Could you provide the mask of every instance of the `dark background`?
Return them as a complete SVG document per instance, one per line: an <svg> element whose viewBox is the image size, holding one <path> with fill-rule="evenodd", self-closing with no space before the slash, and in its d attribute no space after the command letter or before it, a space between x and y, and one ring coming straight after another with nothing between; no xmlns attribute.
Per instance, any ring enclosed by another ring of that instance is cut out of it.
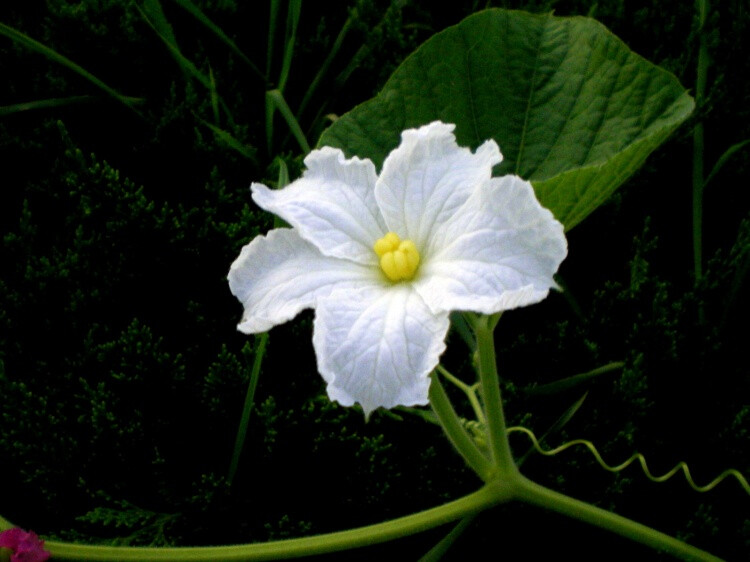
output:
<svg viewBox="0 0 750 562"><path fill-rule="evenodd" d="M270 77L266 82L174 1L161 2L182 53L213 80L225 106L215 118L210 91L180 67L133 2L122 0L8 2L0 20L79 64L121 94L140 99L134 110L108 97L74 72L0 36L0 108L42 99L62 99L49 108L4 110L0 117L0 514L47 537L90 542L169 545L223 544L271 540L374 523L430 507L475 489L479 484L435 427L406 413L376 413L366 425L360 411L329 403L313 357L310 312L272 331L238 476L230 489L226 475L256 342L234 330L242 309L227 287L226 272L244 244L273 225L249 200L250 181L276 182L280 157L295 178L301 169L301 151L277 114L270 146L265 135L264 91L277 87L288 3L282 1ZM710 61L706 102L605 205L569 234L569 256L559 272L568 292L503 317L496 335L508 420L542 433L587 391L584 403L564 429L548 438L547 448L575 438L592 439L610 465L642 451L656 475L685 460L700 485L731 467L749 475L750 382L747 360L748 270L750 266L750 147L738 152L708 186L704 201L704 279L693 277L691 209L692 130L698 120L704 120L706 171L728 147L750 137L750 20L746 1L715 3L708 19ZM352 0L304 3L285 97L294 112L350 16L349 33L299 121L313 145L330 115L340 115L374 95L403 58L430 36L487 5L596 17L636 52L675 73L685 87L694 88L697 59L697 21L691 1L452 2ZM727 559L742 560L750 553L750 499L732 478L705 495L692 491L679 474L663 485L649 482L636 466L614 475L601 469L584 449L575 449L551 458L530 456L523 472L547 485L678 536ZM654 552L606 533L530 508L510 504L481 515L446 558L466 559L490 545L511 560L573 553L579 560L658 559ZM261 70L265 68L270 14L265 2L207 0L195 2ZM357 551L357 559L419 558L449 530L444 528L388 545ZM541 398L530 388L612 362L624 361L624 368L567 392ZM451 335L444 364L471 381L467 350L458 335ZM244 155L213 134L208 120L242 143ZM523 436L512 437L519 456L529 445Z"/></svg>

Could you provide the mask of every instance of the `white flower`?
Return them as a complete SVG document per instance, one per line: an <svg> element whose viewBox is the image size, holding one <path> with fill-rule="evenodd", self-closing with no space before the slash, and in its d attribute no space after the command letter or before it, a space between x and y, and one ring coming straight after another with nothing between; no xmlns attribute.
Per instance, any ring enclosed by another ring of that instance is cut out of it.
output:
<svg viewBox="0 0 750 562"><path fill-rule="evenodd" d="M437 122L403 132L400 146L387 156L379 177L370 159L346 158L340 150L327 147L312 152L304 159L307 169L301 178L279 191L256 183L251 186L253 199L260 207L281 217L294 228L277 228L245 245L229 272L230 288L245 308L238 330L254 334L290 320L306 307L315 309L313 342L319 370L326 382L330 398L348 406L359 402L367 415L376 408L428 403L429 376L444 350L450 310L471 311L488 314L539 302L555 284L552 277L568 251L562 225L536 199L531 184L516 176L491 177L492 167L503 159L496 143L489 139L474 152L456 145L452 125Z"/></svg>

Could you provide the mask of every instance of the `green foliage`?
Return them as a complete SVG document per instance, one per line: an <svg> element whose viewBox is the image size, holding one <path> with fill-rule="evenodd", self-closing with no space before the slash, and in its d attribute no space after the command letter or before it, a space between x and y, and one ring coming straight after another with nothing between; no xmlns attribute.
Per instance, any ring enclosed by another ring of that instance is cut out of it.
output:
<svg viewBox="0 0 750 562"><path fill-rule="evenodd" d="M516 313L509 315L503 331L536 334L531 338L510 340L500 352L509 386L551 382L581 365L597 365L620 358L626 363L621 373L589 380L587 384L551 397L508 391L515 396L508 405L512 425L527 425L541 435L572 402L588 391L582 407L559 434L550 436L546 446L551 449L570 439L584 438L593 442L610 465L622 462L636 451L643 453L655 475L665 473L680 461L686 461L697 484L703 486L729 467L748 474L747 458L738 448L746 447L746 404L747 381L743 363L746 329L716 335L730 281L737 270L739 250L715 255L705 277L708 288L689 289L665 276L659 261L664 243L654 235L652 223L646 219L641 232L633 238L630 263L579 306L583 314L571 321L571 309L561 299L545 313L546 325ZM640 505L633 499L659 492L671 506L679 506L696 517L668 516L661 528L694 541L698 535L710 551L744 552L748 547L747 536L726 531L743 525L742 505L728 506L745 494L730 477L709 494L717 498L715 503L675 482L653 489L635 467L614 478L602 476L602 470L585 451L566 452L561 464L530 456L524 464L524 473L547 480L576 497L588 497L593 481L602 487L596 499L615 511L638 510L640 520L649 521L645 505L654 506L643 498ZM700 326L697 315L698 302L704 302L711 317L710 326ZM713 506L713 514L698 506L706 503ZM521 438L517 438L519 445L528 446Z"/></svg>
<svg viewBox="0 0 750 562"><path fill-rule="evenodd" d="M387 153L397 145L400 131L438 119L457 125L456 133L459 145L475 146L492 137L500 144L505 159L498 173L514 173L532 181L539 199L569 230L600 205L691 112L695 104L673 76L636 55L597 22L580 18L568 19L491 9L471 17L431 38L402 64L376 98L355 108L326 131L318 144L342 147L348 154L369 157L379 166Z"/></svg>
<svg viewBox="0 0 750 562"><path fill-rule="evenodd" d="M55 174L42 184L29 186L18 225L3 236L2 254L9 266L0 287L3 315L0 355L4 361L3 393L11 401L4 411L0 443L9 467L52 504L47 513L64 521L75 513L64 507L95 501L87 490L103 489L151 507L184 501L179 481L171 490L163 466L193 456L184 439L176 444L170 428L180 424L199 441L205 437L193 412L202 409L201 393L191 390L196 381L205 378L212 387L231 394L242 381L227 366L245 360L241 350L231 352L224 343L232 334L231 321L222 334L211 309L222 302L228 318L235 309L223 283L227 265L256 220L238 193L232 193L215 169L209 173L201 204L157 202L105 161L83 155L61 128L67 151L55 163ZM182 329L174 331L175 322L202 336L186 346ZM128 482L119 475L125 466L133 478ZM188 291L180 279L197 279ZM76 473L82 480L61 488ZM201 270L202 283L193 273ZM205 248L222 248L207 254Z"/></svg>
<svg viewBox="0 0 750 562"><path fill-rule="evenodd" d="M243 390L249 381L249 372L248 365L244 364L235 354L229 351L226 345L222 345L221 349L215 361L209 365L201 390L202 403L212 415L221 416L227 415L227 405L231 396ZM249 350L249 342L242 351Z"/></svg>
<svg viewBox="0 0 750 562"><path fill-rule="evenodd" d="M310 315L272 332L238 477L230 490L226 473L254 351L251 343L233 330L241 309L226 287L225 273L242 245L272 224L253 207L247 187L251 181L277 182L279 157L297 178L302 168L296 140L277 118L272 154L265 154L265 86L240 55L264 69L269 21L254 2L207 0L191 2L239 49L239 53L179 2L158 2L182 55L208 82L189 77L130 0L48 1L42 18L34 3L9 3L2 22L37 40L124 95L145 98L140 119L65 66L4 38L0 43L0 66L6 79L0 106L16 108L0 117L0 142L4 171L0 202L0 395L0 472L3 516L47 534L89 542L186 545L248 542L342 529L428 508L474 488L476 482L434 427L415 417L374 416L366 425L358 411L341 408L325 400L310 343ZM500 368L511 422L528 424L540 435L580 401L565 428L548 436L548 446L581 436L592 440L610 463L624 460L635 450L643 451L655 471L686 459L701 483L732 466L749 475L746 357L750 228L747 218L749 150L737 150L712 178L705 203L707 269L699 287L689 279L687 134L685 126L611 199L570 234L570 255L561 272L567 291L538 306L504 315L498 330ZM303 3L284 98L312 145L324 125L378 92L388 76L419 43L486 5L472 0L437 3L363 0L339 3ZM742 559L750 549L750 530L744 498L729 483L698 499L680 483L649 485L634 468L613 478L584 455L572 452L552 459L527 458L523 471L570 492L684 536L728 559ZM511 0L492 4L560 15L594 15L631 47L692 85L694 62L692 4L674 0L642 6L617 0ZM750 135L750 111L746 98L748 17L742 1L718 7L710 21L712 58L707 101L696 113L706 120L706 161L710 164ZM502 526L509 557L587 548L593 557L613 548L610 537L586 536L535 513L497 511L483 515L456 549L467 559L481 555L485 538ZM612 362L624 360L625 368L555 396L533 397L525 390ZM454 372L474 376L463 342L453 334L445 360ZM524 158L497 137L509 166ZM398 130L388 127L383 153L396 144ZM281 40L271 55L275 70L282 66ZM697 322L697 304L704 304L707 324ZM470 135L458 128L472 145L491 135ZM282 40L286 3L282 7L277 38ZM606 33L601 45L623 49ZM542 523L547 541L537 541ZM430 84L445 86L444 74Z"/></svg>
<svg viewBox="0 0 750 562"><path fill-rule="evenodd" d="M102 543L120 546L173 546L173 542L168 538L168 531L170 524L174 522L176 514L157 513L137 507L125 501L116 501L101 492L99 496L109 503L113 503L117 507L97 507L76 518L80 523L87 523L94 527L110 528L116 537ZM130 535L123 535L128 531Z"/></svg>

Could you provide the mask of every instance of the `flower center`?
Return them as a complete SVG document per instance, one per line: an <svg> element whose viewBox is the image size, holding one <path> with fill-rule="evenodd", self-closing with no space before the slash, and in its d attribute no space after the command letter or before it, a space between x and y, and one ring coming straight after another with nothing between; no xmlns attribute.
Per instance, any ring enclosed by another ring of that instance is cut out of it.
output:
<svg viewBox="0 0 750 562"><path fill-rule="evenodd" d="M393 232L388 232L385 236L376 241L374 245L374 250L380 259L380 264L381 268L390 281L395 282L412 279L418 267L420 260L420 255L414 243L410 240L401 240L397 234Z"/></svg>

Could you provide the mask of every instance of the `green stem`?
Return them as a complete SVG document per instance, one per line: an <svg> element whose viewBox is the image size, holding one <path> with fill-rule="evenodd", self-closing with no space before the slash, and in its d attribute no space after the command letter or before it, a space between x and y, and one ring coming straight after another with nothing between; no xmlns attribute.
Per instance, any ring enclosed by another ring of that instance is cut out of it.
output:
<svg viewBox="0 0 750 562"><path fill-rule="evenodd" d="M488 432L488 440L492 456L493 464L498 472L495 476L511 483L519 474L509 444L500 391L496 362L493 331L498 319L496 316L482 316L476 319L474 326L477 339L477 348L480 378L483 400L485 406Z"/></svg>
<svg viewBox="0 0 750 562"><path fill-rule="evenodd" d="M48 541L44 544L55 560L118 561L140 560L185 562L200 561L241 561L274 560L304 557L367 546L403 537L430 529L468 516L510 499L510 490L500 483L495 482L457 500L421 512L382 523L334 533L272 542L243 545L210 547L188 547L166 548L97 546Z"/></svg>
<svg viewBox="0 0 750 562"><path fill-rule="evenodd" d="M554 382L528 388L524 390L528 395L536 396L537 395L553 395L576 387L589 380L624 368L624 362L611 362L607 364L589 371L561 379Z"/></svg>
<svg viewBox="0 0 750 562"><path fill-rule="evenodd" d="M702 275L702 225L703 207L704 169L703 153L704 149L704 129L701 117L693 130L693 164L692 187L694 272L696 283L700 282ZM698 35L699 44L695 93L696 106L702 111L706 88L708 65L707 33L705 27L708 8L707 0L697 0L699 24Z"/></svg>
<svg viewBox="0 0 750 562"><path fill-rule="evenodd" d="M308 103L319 86L322 82L333 60L343 45L344 40L352 25L353 17L349 16L343 26L335 40L327 56L307 90L297 110L297 115L301 117L303 115Z"/></svg>
<svg viewBox="0 0 750 562"><path fill-rule="evenodd" d="M472 514L465 517L440 541L429 551L425 555L419 559L419 562L439 562L453 545L465 532L471 525L476 518L476 514Z"/></svg>
<svg viewBox="0 0 750 562"><path fill-rule="evenodd" d="M454 447L461 455L467 463L477 474L483 480L487 482L493 472L491 464L465 429L450 402L438 376L433 374L429 393L430 403L435 414L447 437Z"/></svg>
<svg viewBox="0 0 750 562"><path fill-rule="evenodd" d="M268 333L264 331L257 339L257 345L254 356L254 360L248 387L241 417L239 424L227 479L228 485L231 486L237 470L241 453L244 446L248 424L254 400L254 396L257 386L259 378L261 365L263 360L268 339Z"/></svg>
<svg viewBox="0 0 750 562"><path fill-rule="evenodd" d="M280 0L270 0L269 13L269 22L267 35L268 39L266 53L266 80L270 79L272 66L275 38L277 27L278 15L280 8Z"/></svg>
<svg viewBox="0 0 750 562"><path fill-rule="evenodd" d="M83 68L66 57L43 44L7 25L0 23L0 35L5 35L17 43L46 57L53 62L63 65L77 74L87 80L113 98L122 103L132 110L140 117L143 116L133 107L133 101L139 99L122 95Z"/></svg>
<svg viewBox="0 0 750 562"><path fill-rule="evenodd" d="M0 517L0 531L3 531L15 527L15 525L11 523L11 522L1 516Z"/></svg>
<svg viewBox="0 0 750 562"><path fill-rule="evenodd" d="M535 483L521 476L514 483L514 491L516 499L541 507L610 531L659 551L664 552L685 560L712 561L722 560L706 552L647 526L579 500L570 497Z"/></svg>
<svg viewBox="0 0 750 562"><path fill-rule="evenodd" d="M266 92L266 121L268 149L270 153L271 148L273 125L273 113L276 108L279 111L299 145L305 155L312 151L296 118L287 103L281 91L277 89Z"/></svg>
<svg viewBox="0 0 750 562"><path fill-rule="evenodd" d="M468 385L446 370L442 365L438 364L437 371L443 376L465 393L474 411L477 420L480 424L485 425L486 421L483 410L476 393L476 389L478 385Z"/></svg>
<svg viewBox="0 0 750 562"><path fill-rule="evenodd" d="M199 9L189 0L175 0L175 2L188 12L198 21L206 27L231 49L239 58L245 62L256 75L259 78L268 86L267 78L260 70L219 27L214 23ZM270 48L267 54L271 55Z"/></svg>

